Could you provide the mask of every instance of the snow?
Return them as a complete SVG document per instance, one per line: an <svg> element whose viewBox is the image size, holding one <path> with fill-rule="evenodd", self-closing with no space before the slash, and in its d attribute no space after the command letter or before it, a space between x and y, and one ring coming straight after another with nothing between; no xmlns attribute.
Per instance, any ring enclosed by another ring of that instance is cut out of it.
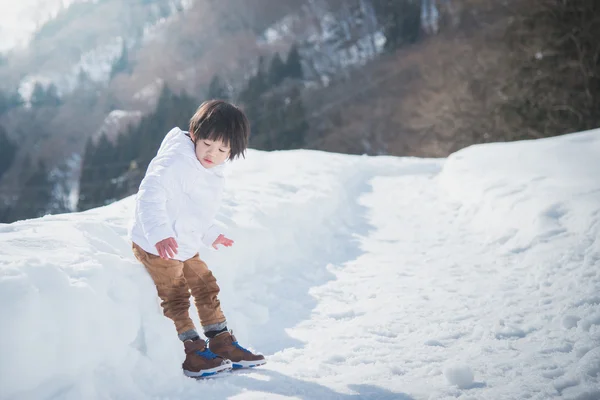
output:
<svg viewBox="0 0 600 400"><path fill-rule="evenodd" d="M132 256L125 232L133 207L133 198L82 213L51 216L0 226L0 398L15 399L367 399L562 399L597 400L600 394L600 131L590 131L543 140L473 146L442 159L351 156L304 150L269 153L250 151L245 160L233 162L220 219L229 226L235 246L201 253L214 272L222 289L220 298L231 327L242 344L265 353L269 362L259 369L233 373L212 380L196 381L184 377L179 368L184 355L171 322L163 316L150 278Z"/></svg>
<svg viewBox="0 0 600 400"><path fill-rule="evenodd" d="M157 78L151 83L145 86L137 92L132 96L134 100L141 101L150 104L157 101L160 95L160 93L163 88L164 84L164 80Z"/></svg>
<svg viewBox="0 0 600 400"><path fill-rule="evenodd" d="M95 133L93 137L94 140L98 140L103 134L111 141L115 143L119 135L126 131L129 126L137 125L143 116L141 111L122 110L118 109L116 110L112 110L105 118L101 126Z"/></svg>
<svg viewBox="0 0 600 400"><path fill-rule="evenodd" d="M63 77L64 81L71 81L67 84L71 92L77 87L79 77L82 72L85 73L90 80L96 82L108 82L111 77L111 72L115 62L121 57L126 41L123 37L118 36L107 40L106 43L99 45L92 49L82 53L79 62L73 67L70 75L68 74Z"/></svg>
<svg viewBox="0 0 600 400"><path fill-rule="evenodd" d="M50 85L54 83L50 78L40 75L27 75L20 82L18 90L19 94L26 104L30 107L31 100L36 84L41 85L46 91Z"/></svg>
<svg viewBox="0 0 600 400"><path fill-rule="evenodd" d="M470 388L473 384L474 377L471 368L467 365L452 365L447 367L444 371L444 375L449 383L458 387L462 389L466 389Z"/></svg>

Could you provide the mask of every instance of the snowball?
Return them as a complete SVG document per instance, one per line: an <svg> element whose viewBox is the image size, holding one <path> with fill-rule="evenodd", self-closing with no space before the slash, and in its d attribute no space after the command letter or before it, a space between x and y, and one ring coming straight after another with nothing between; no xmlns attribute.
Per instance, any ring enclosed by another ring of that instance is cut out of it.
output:
<svg viewBox="0 0 600 400"><path fill-rule="evenodd" d="M473 384L474 376L473 372L468 365L455 365L446 367L444 371L444 375L447 380L450 384L455 385L462 389L468 388Z"/></svg>

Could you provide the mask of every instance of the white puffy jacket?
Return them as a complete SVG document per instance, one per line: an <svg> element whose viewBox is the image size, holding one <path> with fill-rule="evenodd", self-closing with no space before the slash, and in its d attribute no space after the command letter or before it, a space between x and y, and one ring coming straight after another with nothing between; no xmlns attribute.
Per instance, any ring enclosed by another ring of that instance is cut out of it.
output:
<svg viewBox="0 0 600 400"><path fill-rule="evenodd" d="M129 230L129 238L147 252L158 255L155 244L164 239L171 237L175 238L178 244L178 253L174 258L183 261L193 257L200 249L202 243L209 248L223 230L215 223L215 217L220 206L224 183L224 164L208 169L204 168L196 157L193 143L187 133L175 127L166 135L156 155L150 163L145 176L140 185L136 200L135 215Z"/></svg>

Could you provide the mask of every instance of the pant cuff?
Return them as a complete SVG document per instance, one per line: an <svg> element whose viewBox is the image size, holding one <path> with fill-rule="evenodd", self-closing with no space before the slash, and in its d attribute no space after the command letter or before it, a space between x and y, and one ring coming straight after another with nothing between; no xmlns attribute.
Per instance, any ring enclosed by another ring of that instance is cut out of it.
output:
<svg viewBox="0 0 600 400"><path fill-rule="evenodd" d="M184 342L187 340L191 340L199 338L199 336L196 330L195 329L192 329L188 330L179 334L178 335L179 339Z"/></svg>
<svg viewBox="0 0 600 400"><path fill-rule="evenodd" d="M217 331L225 329L227 326L227 321L217 323L203 326L202 327L204 332L215 331Z"/></svg>

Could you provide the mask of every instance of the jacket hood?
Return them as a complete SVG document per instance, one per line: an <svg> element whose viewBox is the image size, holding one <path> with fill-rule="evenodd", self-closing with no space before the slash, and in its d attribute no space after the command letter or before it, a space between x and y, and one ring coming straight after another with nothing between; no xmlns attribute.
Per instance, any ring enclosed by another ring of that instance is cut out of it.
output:
<svg viewBox="0 0 600 400"><path fill-rule="evenodd" d="M188 132L176 127L171 130L165 137L159 149L157 156L162 157L183 157L185 161L199 170L214 174L223 177L225 172L225 167L228 161L222 164L209 169L204 167L197 158L196 156L194 144L190 138Z"/></svg>

